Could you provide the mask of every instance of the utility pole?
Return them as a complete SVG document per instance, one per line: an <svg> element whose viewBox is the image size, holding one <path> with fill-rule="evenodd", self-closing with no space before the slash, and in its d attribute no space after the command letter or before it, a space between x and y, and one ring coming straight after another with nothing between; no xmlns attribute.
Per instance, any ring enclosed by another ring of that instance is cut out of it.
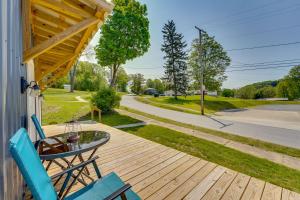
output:
<svg viewBox="0 0 300 200"><path fill-rule="evenodd" d="M198 30L199 34L199 67L201 68L200 71L201 71L200 78L201 76L200 85L201 97L200 95L201 101L201 115L204 115L204 97L203 80L204 68L202 64L202 33L205 33L205 31L196 26L194 27Z"/></svg>

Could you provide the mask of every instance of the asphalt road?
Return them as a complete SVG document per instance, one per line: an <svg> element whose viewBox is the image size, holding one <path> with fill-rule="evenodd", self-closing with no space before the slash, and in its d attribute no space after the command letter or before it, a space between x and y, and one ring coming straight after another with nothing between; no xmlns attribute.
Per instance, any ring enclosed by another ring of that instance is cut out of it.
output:
<svg viewBox="0 0 300 200"><path fill-rule="evenodd" d="M161 108L142 103L134 99L134 96L123 96L122 98L121 105L144 112L150 114L169 119L180 122L222 131L230 133L253 138L265 141L279 144L296 148L300 148L300 131L294 128L292 129L288 127L284 128L276 127L272 126L272 123L267 125L263 125L255 123L250 123L238 121L230 120L225 120L218 117L211 117L185 113L166 109ZM265 107L264 109L272 110L276 109L276 105L275 107ZM300 127L300 121L299 124Z"/></svg>
<svg viewBox="0 0 300 200"><path fill-rule="evenodd" d="M268 110L283 111L287 111L300 112L300 106L299 104L295 104L281 105L271 104L273 105L265 105L257 107L256 108L256 109L263 110Z"/></svg>

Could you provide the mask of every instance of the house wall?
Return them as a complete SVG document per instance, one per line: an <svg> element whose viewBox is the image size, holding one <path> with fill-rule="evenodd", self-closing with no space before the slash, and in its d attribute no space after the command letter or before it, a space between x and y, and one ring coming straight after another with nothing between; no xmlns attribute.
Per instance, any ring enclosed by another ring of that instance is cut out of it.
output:
<svg viewBox="0 0 300 200"><path fill-rule="evenodd" d="M20 174L8 150L8 140L20 127L27 127L27 99L26 94L21 94L20 89L20 77L22 76L26 77L26 70L25 66L22 66L22 40L21 5L21 0L1 0L0 3L0 199L7 200L22 199L23 183Z"/></svg>
<svg viewBox="0 0 300 200"><path fill-rule="evenodd" d="M30 137L32 141L34 141L38 140L36 130L33 123L31 119L31 115L34 114L36 114L39 119L40 117L40 112L38 112L40 109L38 102L39 102L39 97L34 97L30 95L30 91L28 89L27 96L27 117L28 115L27 122L27 130ZM30 82L35 80L34 74L35 76L34 69L34 63L33 61L29 61L26 66L27 76L27 81Z"/></svg>

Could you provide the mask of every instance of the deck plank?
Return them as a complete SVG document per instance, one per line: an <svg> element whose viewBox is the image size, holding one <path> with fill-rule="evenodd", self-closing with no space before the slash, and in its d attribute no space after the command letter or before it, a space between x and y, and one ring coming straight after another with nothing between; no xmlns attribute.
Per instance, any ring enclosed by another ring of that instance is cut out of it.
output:
<svg viewBox="0 0 300 200"><path fill-rule="evenodd" d="M227 189L229 187L236 176L237 174L237 172L227 169L225 172L215 184L204 196L202 199L205 200L210 200L215 199L213 200L220 199Z"/></svg>
<svg viewBox="0 0 300 200"><path fill-rule="evenodd" d="M153 194L158 191L164 186L173 180L178 176L184 172L188 170L197 162L199 162L198 159L194 158L191 158L191 159L176 168L166 175L161 177L156 181L151 184L139 192L142 198L146 199L147 198Z"/></svg>
<svg viewBox="0 0 300 200"><path fill-rule="evenodd" d="M202 198L206 193L215 183L225 172L227 170L223 167L214 165L211 169L213 169L209 175L205 177L205 179L197 185L194 188L184 199L185 200L197 200ZM210 162L209 164L211 164Z"/></svg>
<svg viewBox="0 0 300 200"><path fill-rule="evenodd" d="M136 190L134 191L140 191L151 184L163 177L167 174L174 170L174 169L178 167L184 163L186 162L190 162L191 156L187 155L186 155L172 163L168 166L164 168L156 173L144 179L132 187Z"/></svg>
<svg viewBox="0 0 300 200"><path fill-rule="evenodd" d="M152 200L163 199L167 197L170 193L174 191L182 184L187 180L193 176L196 172L207 164L209 164L205 161L201 160L199 161L187 170L185 171L181 174L180 175L176 174L175 175L176 177L174 178L168 183L162 187L157 191L154 193L149 197L146 199Z"/></svg>
<svg viewBox="0 0 300 200"><path fill-rule="evenodd" d="M142 164L143 165L139 165L137 169L133 170L130 169L130 171L128 170L123 173L125 174L122 174L122 179L126 181L129 179L133 179L132 178L144 173L157 165L158 165L173 157L174 157L179 154L179 152L173 151L167 151L164 155L160 155L160 157L152 161L151 160L140 164Z"/></svg>
<svg viewBox="0 0 300 200"><path fill-rule="evenodd" d="M181 158L186 155L184 153L180 153L175 156L157 165L146 172L144 173L129 179L130 183L133 185L134 185L148 177L156 173L162 169L166 167L177 160Z"/></svg>
<svg viewBox="0 0 300 200"><path fill-rule="evenodd" d="M265 182L258 179L252 177L249 182L248 186L245 191L241 199L242 200L260 200L264 189L265 183Z"/></svg>
<svg viewBox="0 0 300 200"><path fill-rule="evenodd" d="M173 199L180 198L180 199L185 197L193 188L201 182L205 182L206 176L210 176L210 174L214 169L216 166L216 165L212 163L207 163L209 164L202 168L197 172L189 179L168 196L167 197L166 199L172 200Z"/></svg>
<svg viewBox="0 0 300 200"><path fill-rule="evenodd" d="M281 196L282 188L272 184L268 183L266 183L263 193L261 200L280 200L281 198Z"/></svg>
<svg viewBox="0 0 300 200"><path fill-rule="evenodd" d="M300 195L296 193L283 188L282 193L282 199L280 200L300 200Z"/></svg>
<svg viewBox="0 0 300 200"><path fill-rule="evenodd" d="M250 179L250 177L246 175L239 173L234 180L227 190L224 195L221 199L224 200L239 200L241 197Z"/></svg>

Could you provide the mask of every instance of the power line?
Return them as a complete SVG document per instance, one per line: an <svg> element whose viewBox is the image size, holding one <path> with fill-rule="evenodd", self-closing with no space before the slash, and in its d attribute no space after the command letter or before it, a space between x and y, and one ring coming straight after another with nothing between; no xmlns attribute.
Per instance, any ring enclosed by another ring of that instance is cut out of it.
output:
<svg viewBox="0 0 300 200"><path fill-rule="evenodd" d="M239 63L241 64L230 65L233 66L247 66L251 65L249 66L256 65L267 64L271 63L286 62L296 61L300 61L300 58L296 58L298 59L290 59L280 60L268 61L264 62L252 63L242 63L237 61L235 62Z"/></svg>
<svg viewBox="0 0 300 200"><path fill-rule="evenodd" d="M232 72L247 71L253 71L265 69L270 69L285 68L292 67L292 65L288 65L286 66L280 66L266 67L260 67L254 68L244 69L230 70L225 72Z"/></svg>
<svg viewBox="0 0 300 200"><path fill-rule="evenodd" d="M237 64L229 66L228 68L243 68L256 67L273 66L285 64L296 65L300 63L300 58L296 59L292 59L278 60L262 62L253 63L249 63ZM127 67L125 66L126 69L141 69L145 70L150 69L163 69L163 66L147 67Z"/></svg>
<svg viewBox="0 0 300 200"><path fill-rule="evenodd" d="M225 50L228 51L238 51L249 50L256 49L267 48L274 47L283 46L287 46L291 45L300 44L300 41L296 41L298 42L292 42L286 43L276 44L266 45L258 46L250 47L240 48Z"/></svg>
<svg viewBox="0 0 300 200"><path fill-rule="evenodd" d="M300 64L300 62L292 62L290 63L277 63L271 64L257 65L247 66L233 67L230 66L229 68L240 69L246 68L257 67L273 66L274 66L286 64L291 65L295 65Z"/></svg>

